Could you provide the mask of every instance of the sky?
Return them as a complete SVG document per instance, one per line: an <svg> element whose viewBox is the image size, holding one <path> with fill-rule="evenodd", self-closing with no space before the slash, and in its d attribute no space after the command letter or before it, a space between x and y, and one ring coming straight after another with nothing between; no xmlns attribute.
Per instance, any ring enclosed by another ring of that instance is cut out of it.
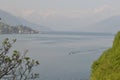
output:
<svg viewBox="0 0 120 80"><path fill-rule="evenodd" d="M111 16L120 15L120 0L0 0L0 9L11 13L12 14L16 16L21 17L29 21L42 25L47 26L53 29L58 30L78 30L84 28L84 26L87 26L94 23L102 20Z"/></svg>

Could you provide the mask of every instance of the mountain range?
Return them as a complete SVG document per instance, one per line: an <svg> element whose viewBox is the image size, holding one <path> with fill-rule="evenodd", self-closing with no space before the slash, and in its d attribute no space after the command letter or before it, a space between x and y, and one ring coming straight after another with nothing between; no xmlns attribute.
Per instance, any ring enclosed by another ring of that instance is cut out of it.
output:
<svg viewBox="0 0 120 80"><path fill-rule="evenodd" d="M33 29L40 31L45 31L50 30L48 27L36 24L28 21L22 18L15 16L8 12L1 10L0 9L0 14L1 22L5 23L12 26L22 25L27 26Z"/></svg>
<svg viewBox="0 0 120 80"><path fill-rule="evenodd" d="M110 17L97 22L93 23L90 25L81 27L82 32L83 31L92 32L104 32L115 33L120 30L120 21L119 23L120 19L120 16L112 16ZM20 25L27 26L38 31L52 31L50 28L45 26L39 25L35 23L30 22L20 17L15 16L8 12L1 10L0 11L0 17L2 20L1 21L9 25L14 26ZM79 23L81 23L80 20ZM73 25L75 25L74 23ZM69 32L69 29L68 30Z"/></svg>
<svg viewBox="0 0 120 80"><path fill-rule="evenodd" d="M107 18L96 23L90 25L86 27L86 30L89 26L89 30L96 32L106 32L115 33L120 30L120 16L112 16L108 18Z"/></svg>

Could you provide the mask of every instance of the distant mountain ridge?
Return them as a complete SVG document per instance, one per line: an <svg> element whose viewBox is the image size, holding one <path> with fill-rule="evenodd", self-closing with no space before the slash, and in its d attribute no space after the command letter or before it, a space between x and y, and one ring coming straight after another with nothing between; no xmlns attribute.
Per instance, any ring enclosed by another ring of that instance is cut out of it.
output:
<svg viewBox="0 0 120 80"><path fill-rule="evenodd" d="M93 31L104 32L110 32L115 33L119 31L120 29L120 16L113 16L108 18L93 24L87 27L90 27Z"/></svg>
<svg viewBox="0 0 120 80"><path fill-rule="evenodd" d="M88 32L101 32L99 33L103 32L101 33L105 32L110 33L115 33L120 30L120 15L116 16L112 16L106 19L100 21L96 23L94 23L90 25L81 27L81 31ZM2 22L7 24L13 26L21 25L29 27L38 31L44 31L42 32L47 31L53 31L51 29L45 26L39 25L28 21L24 19L13 15L8 12L1 10L0 11L0 17L2 20L1 19Z"/></svg>
<svg viewBox="0 0 120 80"><path fill-rule="evenodd" d="M39 25L28 21L22 18L15 16L8 12L1 10L0 11L0 15L1 21L9 25L13 26L22 25L27 26L31 28L35 29L39 31L44 31L49 30L49 28L45 26Z"/></svg>

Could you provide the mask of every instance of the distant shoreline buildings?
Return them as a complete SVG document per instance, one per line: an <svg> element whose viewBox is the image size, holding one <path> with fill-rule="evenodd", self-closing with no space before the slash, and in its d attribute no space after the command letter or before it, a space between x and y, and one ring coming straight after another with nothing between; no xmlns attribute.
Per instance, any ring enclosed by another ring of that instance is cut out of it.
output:
<svg viewBox="0 0 120 80"><path fill-rule="evenodd" d="M4 23L0 22L0 34L38 34L40 32L36 30L34 30L26 26L21 25L15 26L11 26Z"/></svg>

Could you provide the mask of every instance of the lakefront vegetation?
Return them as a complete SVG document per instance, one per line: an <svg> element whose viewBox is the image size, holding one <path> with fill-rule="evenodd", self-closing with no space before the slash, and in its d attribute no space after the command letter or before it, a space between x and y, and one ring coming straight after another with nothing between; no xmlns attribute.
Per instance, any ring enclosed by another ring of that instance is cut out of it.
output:
<svg viewBox="0 0 120 80"><path fill-rule="evenodd" d="M7 37L5 40L4 39L0 48L0 80L36 80L34 79L39 78L39 74L35 73L33 70L33 68L39 65L39 62L35 60L30 58L31 57L26 56L26 55L28 51L29 50L25 50L23 54L19 51L17 50L13 50L12 54L11 52L10 54L10 50L14 42L15 44L16 40L17 39L13 39L12 43Z"/></svg>
<svg viewBox="0 0 120 80"><path fill-rule="evenodd" d="M103 53L98 60L97 60L93 63L92 68L90 80L120 80L120 30L116 35L114 40L113 43L112 47L103 52Z"/></svg>
<svg viewBox="0 0 120 80"><path fill-rule="evenodd" d="M39 33L39 32L30 28L26 26L21 25L15 26L11 26L2 22L0 22L0 34L32 34Z"/></svg>

